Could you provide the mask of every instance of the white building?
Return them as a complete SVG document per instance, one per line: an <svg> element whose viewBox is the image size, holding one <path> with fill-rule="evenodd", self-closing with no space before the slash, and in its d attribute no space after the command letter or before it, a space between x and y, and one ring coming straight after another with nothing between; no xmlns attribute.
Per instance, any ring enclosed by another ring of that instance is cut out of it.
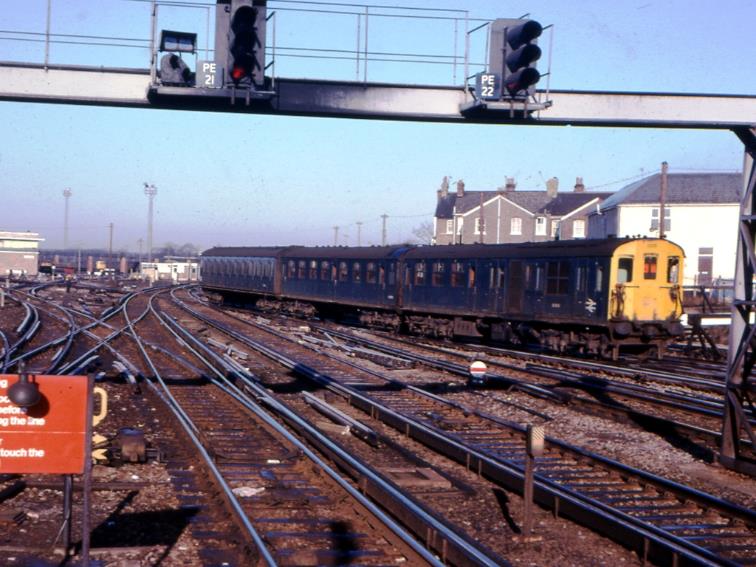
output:
<svg viewBox="0 0 756 567"><path fill-rule="evenodd" d="M36 276L38 272L39 243L45 240L38 233L26 232L10 232L0 231L0 275L17 275Z"/></svg>
<svg viewBox="0 0 756 567"><path fill-rule="evenodd" d="M170 281L174 283L181 283L185 282L198 281L199 277L199 265L197 261L166 261L162 262L142 262L140 265L140 272L143 278L148 278L151 282L160 281Z"/></svg>
<svg viewBox="0 0 756 567"><path fill-rule="evenodd" d="M740 196L743 184L741 174L669 174L665 211L665 237L683 247L686 255L683 285L708 285L720 279L731 280L734 276L736 254ZM600 205L600 209L589 216L588 232L589 238L636 236L659 237L659 223L661 175L655 174L625 187L607 199Z"/></svg>

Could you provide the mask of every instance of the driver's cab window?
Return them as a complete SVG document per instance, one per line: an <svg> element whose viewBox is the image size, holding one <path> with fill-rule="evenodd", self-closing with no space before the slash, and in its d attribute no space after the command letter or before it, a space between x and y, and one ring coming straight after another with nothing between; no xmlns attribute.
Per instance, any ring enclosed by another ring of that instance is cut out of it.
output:
<svg viewBox="0 0 756 567"><path fill-rule="evenodd" d="M617 282L621 284L633 281L632 280L633 264L633 257L624 257L619 259L618 265Z"/></svg>

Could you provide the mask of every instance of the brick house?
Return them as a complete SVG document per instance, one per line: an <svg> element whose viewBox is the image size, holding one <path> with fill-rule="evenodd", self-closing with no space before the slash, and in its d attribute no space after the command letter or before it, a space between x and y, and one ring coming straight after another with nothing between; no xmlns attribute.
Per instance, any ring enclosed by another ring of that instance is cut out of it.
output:
<svg viewBox="0 0 756 567"><path fill-rule="evenodd" d="M554 178L548 181L546 191L517 191L514 178L507 178L506 185L494 191L466 191L464 182L458 180L455 193L449 192L449 179L445 177L437 194L437 204L434 220L434 244L471 243L512 243L542 241L558 239L585 238L587 234L587 217L609 193L587 192L579 177L572 192L558 192L558 180Z"/></svg>

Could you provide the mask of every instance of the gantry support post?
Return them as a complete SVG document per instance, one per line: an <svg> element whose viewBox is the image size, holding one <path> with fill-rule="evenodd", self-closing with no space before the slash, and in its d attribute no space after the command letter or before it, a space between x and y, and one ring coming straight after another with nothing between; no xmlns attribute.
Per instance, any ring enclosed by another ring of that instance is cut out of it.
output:
<svg viewBox="0 0 756 567"><path fill-rule="evenodd" d="M744 410L746 405L754 406L749 393L750 386L749 379L756 360L756 322L751 320L751 315L756 313L756 301L754 297L753 275L756 271L756 170L754 166L756 155L756 127L733 130L745 145L744 166L744 188L741 200L733 302L732 307L732 321L730 329L724 410L720 451L720 462L727 467L756 477L756 461L742 454L740 441L743 430L750 439L752 446L756 447L756 437Z"/></svg>

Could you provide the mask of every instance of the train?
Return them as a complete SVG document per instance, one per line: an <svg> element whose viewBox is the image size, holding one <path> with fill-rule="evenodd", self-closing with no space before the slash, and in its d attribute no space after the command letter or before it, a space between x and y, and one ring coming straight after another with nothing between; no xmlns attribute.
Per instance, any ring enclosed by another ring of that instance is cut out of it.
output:
<svg viewBox="0 0 756 567"><path fill-rule="evenodd" d="M367 326L434 337L474 339L523 345L537 344L554 351L580 353L617 359L620 347L642 347L661 356L668 344L685 333L681 321L684 249L669 240L654 238L616 238L551 241L539 243L426 246L315 247L295 246L267 247L215 247L203 252L200 262L201 284L206 293L225 304L327 318L356 320Z"/></svg>

